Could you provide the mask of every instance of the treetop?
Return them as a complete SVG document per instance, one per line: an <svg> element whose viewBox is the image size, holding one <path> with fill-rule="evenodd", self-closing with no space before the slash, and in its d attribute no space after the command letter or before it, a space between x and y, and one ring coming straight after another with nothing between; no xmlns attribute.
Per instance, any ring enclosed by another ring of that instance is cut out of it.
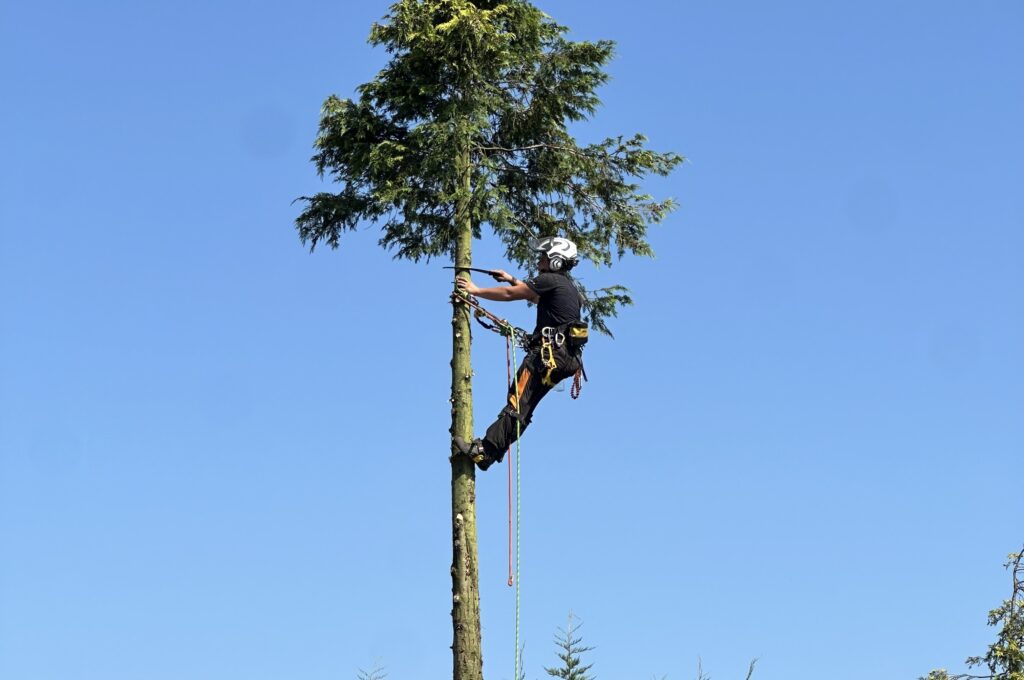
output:
<svg viewBox="0 0 1024 680"><path fill-rule="evenodd" d="M568 41L567 30L526 0L400 0L370 32L370 44L385 48L392 58L372 80L357 87L358 100L329 96L323 105L313 161L320 175L339 185L339 190L299 198L306 204L296 223L300 238L312 250L322 243L336 249L343 233L366 221L381 225L380 245L403 259L453 258L458 230L469 227L475 239L483 237L485 226L502 242L507 258L530 271L537 265L528 245L531 238L560 234L576 242L581 258L606 267L627 254L652 256L646 236L648 225L662 221L675 205L671 199L657 200L640 190L639 180L650 174L666 176L683 158L677 154L650 151L642 134L612 136L596 144L579 144L567 125L591 118L600 103L595 91L609 79L604 68L615 53L612 41ZM614 286L587 294L587 314L597 330L609 331L603 320L631 301L625 288ZM457 207L462 205L468 225L458 224Z"/></svg>

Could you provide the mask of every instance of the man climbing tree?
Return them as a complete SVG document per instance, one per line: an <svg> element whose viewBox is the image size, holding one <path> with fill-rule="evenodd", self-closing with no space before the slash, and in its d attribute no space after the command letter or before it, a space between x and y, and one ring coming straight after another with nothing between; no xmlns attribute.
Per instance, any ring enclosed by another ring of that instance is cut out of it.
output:
<svg viewBox="0 0 1024 680"><path fill-rule="evenodd" d="M667 175L683 158L646 149L643 135L610 137L600 142L582 145L568 132L567 124L589 119L600 102L594 91L608 79L603 69L613 54L612 42L567 41L566 29L525 0L399 0L370 32L370 44L384 47L392 57L374 79L358 87L358 100L330 96L324 101L313 160L319 173L339 184L339 190L302 197L305 207L295 222L301 241L312 249L322 243L336 249L342 233L368 221L381 225L380 245L405 259L444 257L461 269L472 265L472 239L482 238L485 225L504 246L507 258L525 269L535 265L531 239L559 236L576 243L579 258L607 267L626 254L651 255L646 236L647 225L661 221L674 205L639 192L634 180L650 174ZM452 456L452 587L454 680L482 680L477 558L474 463L469 456ZM456 301L452 317L451 435L473 440L469 320ZM606 318L631 301L625 288L614 286L587 294L584 316L595 330L607 332Z"/></svg>
<svg viewBox="0 0 1024 680"><path fill-rule="evenodd" d="M456 452L470 456L481 470L486 470L492 464L502 460L509 445L517 439L530 423L534 409L547 393L561 381L582 371L582 349L588 337L587 325L581 322L581 296L567 274L577 262L577 248L570 240L558 237L547 237L530 244L540 258L538 264L539 275L530 281L521 281L499 269L493 274L497 280L509 283L510 287L480 288L466 278L456 278L456 286L466 293L494 301L528 300L537 303L537 322L530 339L529 352L509 390L508 402L483 438L468 442L457 434L453 439Z"/></svg>

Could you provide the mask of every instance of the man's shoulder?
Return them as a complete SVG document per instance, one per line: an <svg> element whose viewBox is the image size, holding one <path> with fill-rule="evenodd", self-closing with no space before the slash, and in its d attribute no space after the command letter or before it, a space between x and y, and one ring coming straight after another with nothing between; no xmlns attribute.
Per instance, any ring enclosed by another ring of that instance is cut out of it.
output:
<svg viewBox="0 0 1024 680"><path fill-rule="evenodd" d="M534 283L549 288L567 285L572 285L571 281L565 275L553 272L540 272L527 283Z"/></svg>
<svg viewBox="0 0 1024 680"><path fill-rule="evenodd" d="M526 280L525 283L532 289L538 293L552 289L557 283L551 278L554 274L547 272L540 272L530 279Z"/></svg>

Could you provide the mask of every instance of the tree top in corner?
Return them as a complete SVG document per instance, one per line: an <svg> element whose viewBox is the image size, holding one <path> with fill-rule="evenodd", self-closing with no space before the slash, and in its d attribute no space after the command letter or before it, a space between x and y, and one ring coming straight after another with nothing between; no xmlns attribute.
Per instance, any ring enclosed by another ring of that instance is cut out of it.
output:
<svg viewBox="0 0 1024 680"><path fill-rule="evenodd" d="M675 205L671 199L658 201L641 191L637 181L650 174L666 175L684 159L677 154L650 151L642 134L611 137L595 144L579 145L567 125L589 119L600 103L595 90L609 79L603 68L613 56L613 42L567 41L565 28L525 0L401 0L371 30L369 42L385 48L392 58L372 80L358 87L358 100L330 96L324 101L313 159L319 173L339 185L339 190L299 198L306 204L296 223L301 241L312 249L323 243L336 249L342 234L366 220L381 225L380 245L403 259L453 257L457 232L456 205L466 206L473 236L481 239L485 225L502 243L508 259L529 270L537 263L527 244L535 236L562 235L576 242L581 258L606 267L626 254L653 255L646 237L648 225L660 222ZM608 332L604 319L631 301L625 288L614 286L586 294L588 319L596 329Z"/></svg>

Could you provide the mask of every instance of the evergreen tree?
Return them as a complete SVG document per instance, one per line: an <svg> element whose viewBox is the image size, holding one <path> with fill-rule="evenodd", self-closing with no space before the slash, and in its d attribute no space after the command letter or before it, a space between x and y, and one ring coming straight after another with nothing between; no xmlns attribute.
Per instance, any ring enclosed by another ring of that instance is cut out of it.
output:
<svg viewBox="0 0 1024 680"><path fill-rule="evenodd" d="M369 672L362 669L358 669L357 676L357 680L386 680L387 675L383 668L378 664L373 667Z"/></svg>
<svg viewBox="0 0 1024 680"><path fill-rule="evenodd" d="M582 665L582 655L594 648L583 645L579 632L581 625L578 618L570 613L566 630L559 629L558 633L555 638L555 643L559 650L557 654L562 663L561 667L549 668L544 668L548 675L563 680L594 680L594 676L587 675L593 664Z"/></svg>
<svg viewBox="0 0 1024 680"><path fill-rule="evenodd" d="M612 137L598 143L579 145L567 125L588 119L600 103L594 91L608 79L603 69L613 55L613 42L568 41L565 28L525 0L399 0L370 32L370 44L383 47L392 58L372 80L357 87L358 99L330 96L324 101L313 160L320 175L338 184L338 190L301 197L304 207L296 222L300 240L312 250L322 244L338 248L343 233L368 220L382 228L379 244L401 259L446 258L457 266L471 266L472 239L483 237L485 226L503 245L509 260L530 271L536 264L527 244L532 236L562 235L576 242L582 258L604 267L626 254L652 255L646 236L648 225L661 221L674 206L671 200L658 201L640 191L637 181L650 174L667 175L683 158L646 149L643 135ZM482 679L475 512L475 468L464 456L452 458L454 680ZM469 319L457 304L453 311L452 434L473 437ZM631 300L625 287L613 286L587 294L586 316L594 328L608 333L606 319Z"/></svg>
<svg viewBox="0 0 1024 680"><path fill-rule="evenodd" d="M972 668L984 665L989 670L988 674L978 675L970 673L951 675L945 670L935 670L919 680L959 680L970 679L1003 680L1024 680L1024 563L1024 549L1020 552L1010 554L1008 562L1004 565L1012 574L1012 589L1010 597L998 607L989 612L988 621L989 626L1001 626L996 641L990 645L986 655L969 657L966 661L967 665Z"/></svg>

